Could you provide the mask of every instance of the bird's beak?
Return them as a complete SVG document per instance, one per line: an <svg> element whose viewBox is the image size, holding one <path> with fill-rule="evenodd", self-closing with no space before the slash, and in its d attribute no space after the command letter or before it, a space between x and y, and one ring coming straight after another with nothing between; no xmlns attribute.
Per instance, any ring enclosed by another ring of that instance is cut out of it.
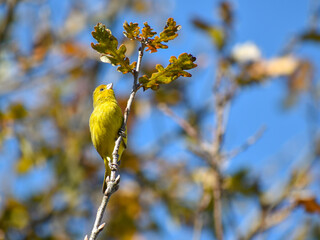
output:
<svg viewBox="0 0 320 240"><path fill-rule="evenodd" d="M112 89L113 87L113 83L109 83L106 87L106 89Z"/></svg>

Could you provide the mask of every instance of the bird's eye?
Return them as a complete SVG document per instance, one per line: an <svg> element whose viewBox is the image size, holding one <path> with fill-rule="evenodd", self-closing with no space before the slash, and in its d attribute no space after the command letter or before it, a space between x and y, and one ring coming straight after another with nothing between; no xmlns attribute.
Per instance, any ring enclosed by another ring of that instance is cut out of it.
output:
<svg viewBox="0 0 320 240"><path fill-rule="evenodd" d="M100 88L100 91L103 91L104 89L105 88Z"/></svg>

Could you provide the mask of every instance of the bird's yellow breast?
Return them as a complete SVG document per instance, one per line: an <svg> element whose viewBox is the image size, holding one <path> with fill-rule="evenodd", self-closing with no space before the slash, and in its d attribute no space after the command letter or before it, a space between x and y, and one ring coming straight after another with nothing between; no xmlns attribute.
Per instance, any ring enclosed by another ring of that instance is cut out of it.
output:
<svg viewBox="0 0 320 240"><path fill-rule="evenodd" d="M122 112L120 108L116 102L105 102L95 107L91 115L89 123L90 127L91 137L93 144L102 158L111 157L115 142L115 141L118 136L118 132L121 127L123 119Z"/></svg>

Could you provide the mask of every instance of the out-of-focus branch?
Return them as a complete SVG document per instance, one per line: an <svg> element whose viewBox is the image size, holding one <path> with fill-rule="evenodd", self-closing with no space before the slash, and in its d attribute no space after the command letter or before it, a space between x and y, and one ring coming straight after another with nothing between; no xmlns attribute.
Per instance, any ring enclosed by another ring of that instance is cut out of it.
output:
<svg viewBox="0 0 320 240"><path fill-rule="evenodd" d="M160 103L159 105L158 103L158 108L164 113L168 116L172 118L190 137L197 139L199 139L199 136L197 131L196 130L190 123L176 115L166 104L162 103Z"/></svg>
<svg viewBox="0 0 320 240"><path fill-rule="evenodd" d="M220 96L217 96L216 101L217 101L215 110L216 109L215 113L216 117L215 118L216 120L215 135L214 139L213 144L212 154L214 158L211 160L219 162L220 161L219 156L220 151L221 149L225 131L224 120L225 102L223 101L222 100Z"/></svg>
<svg viewBox="0 0 320 240"><path fill-rule="evenodd" d="M264 133L266 129L265 125L264 127L263 125L255 134L248 138L246 142L241 146L233 150L226 154L225 153L225 158L227 159L231 159L235 157L241 153L245 151L251 146L257 142L262 136Z"/></svg>
<svg viewBox="0 0 320 240"><path fill-rule="evenodd" d="M189 144L188 149L192 152L203 159L212 167L216 169L217 168L210 160L210 145L202 139L199 135L197 131L190 123L173 112L166 104L162 103L158 104L158 108L165 114L173 119L188 135L190 137L196 140L196 144Z"/></svg>
<svg viewBox="0 0 320 240"><path fill-rule="evenodd" d="M292 211L296 206L296 204L292 204L288 206L287 207L277 211L277 212L267 215L264 221L265 224L264 225L262 230L264 231L273 227L277 225L283 221L290 215Z"/></svg>
<svg viewBox="0 0 320 240"><path fill-rule="evenodd" d="M236 89L233 84L229 90L222 93L219 92L222 78L222 74L219 72L217 76L214 88L214 92L216 93L215 106L216 125L215 129L214 140L212 144L212 148L205 142L200 137L196 129L189 123L175 114L166 104L159 104L158 108L163 112L170 117L192 138L196 140L196 146L190 144L189 149L195 154L207 161L214 171L214 183L213 192L214 206L213 210L214 224L217 240L223 240L222 213L222 206L221 197L222 193L221 174L219 168L220 159L222 158L221 150L225 129L224 116L227 104L229 103L235 93ZM194 225L194 239L198 239L201 234L202 225L201 214L198 212Z"/></svg>
<svg viewBox="0 0 320 240"><path fill-rule="evenodd" d="M222 83L224 75L218 68L213 90L215 98L215 121L214 136L212 144L211 161L213 165L218 166L214 170L214 175L213 196L214 205L213 206L213 211L214 227L217 240L223 240L222 210L222 176L219 167L223 158L221 151L225 134L226 116L227 107L235 94L237 89L237 85L232 82L230 87L222 87Z"/></svg>
<svg viewBox="0 0 320 240"><path fill-rule="evenodd" d="M212 143L212 161L218 162L216 163L219 164L221 160L221 150L223 143L225 132L226 118L226 114L227 106L229 105L237 90L237 84L233 83L232 83L230 87L223 91L220 90L221 86L222 78L223 77L219 70L218 71L214 87L213 92L214 90L215 100L215 131L213 135L214 139Z"/></svg>
<svg viewBox="0 0 320 240"><path fill-rule="evenodd" d="M214 172L214 183L212 191L213 191L213 199L214 203L213 207L213 211L214 227L217 240L223 240L222 208L222 175L220 171L220 167L221 163L224 158L223 154L221 153L225 132L227 116L226 117L228 106L233 98L237 90L237 84L233 81L230 73L226 72L222 72L222 69L217 69L217 73L213 89L215 100L214 104L215 108L215 126L213 136L214 136L212 144L211 157L211 161L213 165L218 167L213 168ZM226 82L223 82L226 76L229 80L228 84L225 85Z"/></svg>
<svg viewBox="0 0 320 240"><path fill-rule="evenodd" d="M320 12L319 14L320 6L320 4L318 0L312 0L310 6L311 4L311 8L313 11L309 19L310 23L309 21L309 26L310 30L315 31L317 29Z"/></svg>
<svg viewBox="0 0 320 240"><path fill-rule="evenodd" d="M210 151L205 151L198 145L194 144L190 144L189 143L188 148L192 153L206 161L208 165L215 169L219 168L218 167L216 164L211 161L211 156L209 152ZM204 145L205 149L209 148L208 147L207 144Z"/></svg>
<svg viewBox="0 0 320 240"><path fill-rule="evenodd" d="M17 5L20 0L11 0L7 1L7 13L2 22L0 26L0 43L3 43L4 39L6 38L7 34L12 22L13 22L14 17L14 13ZM1 48L1 44L0 46Z"/></svg>
<svg viewBox="0 0 320 240"><path fill-rule="evenodd" d="M221 175L219 171L214 171L214 178L213 195L214 203L213 207L214 227L216 235L216 237L218 240L222 240L223 238L223 234L222 215L222 199L221 201L222 194L222 190Z"/></svg>
<svg viewBox="0 0 320 240"><path fill-rule="evenodd" d="M106 178L107 186L106 190L102 199L102 201L98 209L96 217L92 231L90 236L90 240L95 240L100 232L104 229L106 223L101 223L105 209L112 194L118 189L120 180L120 174L117 175L118 169L118 160L119 156L118 153L120 145L122 141L127 124L128 118L134 98L139 87L138 80L143 53L145 45L143 43L139 49L139 54L136 68L134 74L134 81L131 94L130 94L124 114L124 120L120 132L121 132L115 143L115 146L112 155L113 156L112 161L110 165L111 170L111 174ZM84 239L88 239L86 235Z"/></svg>
<svg viewBox="0 0 320 240"><path fill-rule="evenodd" d="M193 240L197 240L201 239L201 233L203 225L203 220L202 213L205 209L209 205L211 200L211 196L209 193L205 192L204 192L198 206L195 216L194 227L193 236Z"/></svg>
<svg viewBox="0 0 320 240"><path fill-rule="evenodd" d="M213 196L214 203L213 204L213 217L215 233L218 240L223 240L223 235L222 214L222 205L221 194L222 196L221 190L222 186L221 185L221 175L218 167L215 171L214 177ZM215 112L216 116L216 120L215 137L213 143L213 149L211 157L212 162L219 166L221 158L220 150L221 148L225 129L223 120L224 118L224 111L225 111L223 102L219 102L220 100L219 96L217 96L216 110Z"/></svg>
<svg viewBox="0 0 320 240"><path fill-rule="evenodd" d="M224 114L226 101L223 100L225 99L223 95L223 94L219 92L223 75L222 76L222 72L218 69L217 68L217 73L213 90L215 97L215 123L216 121L215 127L215 131L213 135L214 137L212 145L212 161L217 162L218 164L219 160L217 158L220 152L220 150L222 143L225 129L224 128Z"/></svg>
<svg viewBox="0 0 320 240"><path fill-rule="evenodd" d="M241 237L240 239L245 240L249 240L253 238L258 235L258 234L267 230L277 225L285 220L291 214L292 210L296 207L296 203L293 203L288 206L275 212L271 213L271 210L263 210L259 219L254 225L253 223L253 227L250 231L245 237Z"/></svg>

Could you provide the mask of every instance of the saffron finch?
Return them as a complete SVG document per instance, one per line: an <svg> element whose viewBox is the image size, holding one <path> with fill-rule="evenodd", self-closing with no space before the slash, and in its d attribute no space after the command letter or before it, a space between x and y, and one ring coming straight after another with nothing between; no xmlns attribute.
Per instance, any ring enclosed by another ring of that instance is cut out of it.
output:
<svg viewBox="0 0 320 240"><path fill-rule="evenodd" d="M119 135L119 131L123 123L123 118L122 111L117 102L113 89L113 84L111 83L107 85L101 85L96 88L93 94L93 111L90 117L89 123L91 136L91 139L95 148L101 157L104 161L105 167L105 174L103 184L103 193L106 189L106 183L105 179L110 173L109 162L112 161L112 154L115 144L115 142ZM118 153L119 157L118 160L119 162L123 151L126 147L127 140L124 136L120 145Z"/></svg>

